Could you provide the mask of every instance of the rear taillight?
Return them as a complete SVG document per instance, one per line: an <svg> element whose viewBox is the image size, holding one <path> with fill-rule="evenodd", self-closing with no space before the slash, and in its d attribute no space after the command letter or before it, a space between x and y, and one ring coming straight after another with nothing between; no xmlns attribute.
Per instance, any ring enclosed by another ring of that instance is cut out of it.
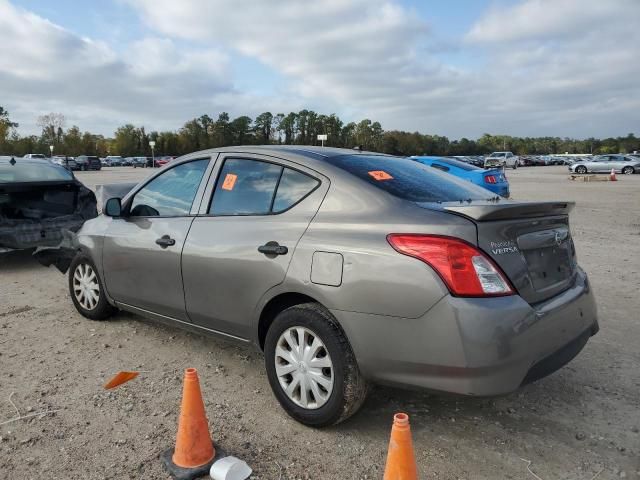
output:
<svg viewBox="0 0 640 480"><path fill-rule="evenodd" d="M416 258L428 264L438 273L452 294L457 296L476 297L513 295L513 290L502 272L488 257L475 247L462 240L450 237L414 234L390 234L387 238L391 246L400 253Z"/></svg>
<svg viewBox="0 0 640 480"><path fill-rule="evenodd" d="M491 184L496 184L497 182L496 176L492 175L485 175L484 179L486 183Z"/></svg>

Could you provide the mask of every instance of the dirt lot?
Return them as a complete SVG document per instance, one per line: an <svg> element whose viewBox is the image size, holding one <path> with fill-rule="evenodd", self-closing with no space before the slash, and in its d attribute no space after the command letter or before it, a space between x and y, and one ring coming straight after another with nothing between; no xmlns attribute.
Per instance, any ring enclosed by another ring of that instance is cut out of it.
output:
<svg viewBox="0 0 640 480"><path fill-rule="evenodd" d="M90 322L75 312L67 292L66 279L56 270L39 267L26 252L0 256L0 479L55 478L76 479L167 478L157 456L174 442L183 368L198 368L213 437L219 445L250 463L256 479L378 479L382 477L392 413L403 410L410 413L416 454L422 478L457 479L581 479L640 478L640 291L640 175L620 176L618 182L577 183L568 181L566 167L531 167L508 172L515 199L577 201L571 222L580 264L590 274L598 301L601 329L577 359L557 373L506 397L486 399L446 397L382 388L374 388L361 411L347 423L319 431L298 424L285 415L270 391L259 352L151 323L138 316L123 314L108 322ZM119 168L77 175L89 185L142 179L149 171ZM105 380L120 369L144 370L139 378L109 393L101 389ZM1 424L17 416L12 401L22 416L51 409L56 413Z"/></svg>

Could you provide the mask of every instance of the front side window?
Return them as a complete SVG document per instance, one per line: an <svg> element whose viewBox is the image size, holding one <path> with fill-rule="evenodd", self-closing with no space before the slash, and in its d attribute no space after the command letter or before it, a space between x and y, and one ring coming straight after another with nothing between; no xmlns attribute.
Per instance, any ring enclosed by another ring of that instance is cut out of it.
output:
<svg viewBox="0 0 640 480"><path fill-rule="evenodd" d="M209 161L208 159L203 159L181 164L163 173L151 181L134 196L130 209L130 216L184 216L189 214L197 191Z"/></svg>
<svg viewBox="0 0 640 480"><path fill-rule="evenodd" d="M265 215L285 211L300 201L319 185L319 181L303 173L278 165L257 160L241 159L227 159L224 164L219 175L212 201L208 213L214 215Z"/></svg>

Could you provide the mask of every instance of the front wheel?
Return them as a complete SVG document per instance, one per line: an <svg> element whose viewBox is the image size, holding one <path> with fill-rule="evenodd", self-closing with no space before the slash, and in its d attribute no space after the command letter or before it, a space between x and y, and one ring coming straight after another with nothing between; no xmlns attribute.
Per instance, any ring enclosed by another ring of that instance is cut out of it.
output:
<svg viewBox="0 0 640 480"><path fill-rule="evenodd" d="M315 302L290 307L279 314L269 328L265 343L265 361L268 378L275 396L286 412L299 422L316 428L336 424L348 418L358 410L366 397L367 385L359 370L355 356L343 332L330 312Z"/></svg>
<svg viewBox="0 0 640 480"><path fill-rule="evenodd" d="M579 166L574 170L579 174L583 174L587 173L587 168L584 166Z"/></svg>
<svg viewBox="0 0 640 480"><path fill-rule="evenodd" d="M94 264L88 256L82 253L78 253L71 263L69 271L69 289L72 300L78 312L87 318L94 320L104 320L111 316L116 310L108 301L102 284L96 268Z"/></svg>
<svg viewBox="0 0 640 480"><path fill-rule="evenodd" d="M622 169L622 173L626 175L629 175L634 173L634 168L630 166L627 166Z"/></svg>
<svg viewBox="0 0 640 480"><path fill-rule="evenodd" d="M513 167L512 167L514 170L518 168L518 162L514 162Z"/></svg>

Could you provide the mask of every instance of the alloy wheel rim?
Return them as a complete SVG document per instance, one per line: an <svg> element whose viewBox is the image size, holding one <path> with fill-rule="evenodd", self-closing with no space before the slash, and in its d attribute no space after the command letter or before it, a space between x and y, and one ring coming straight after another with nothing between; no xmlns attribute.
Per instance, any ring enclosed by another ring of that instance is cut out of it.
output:
<svg viewBox="0 0 640 480"><path fill-rule="evenodd" d="M93 310L98 304L100 296L100 289L97 276L95 272L91 266L85 263L81 263L76 268L73 278L73 292L76 299L81 306L87 310Z"/></svg>
<svg viewBox="0 0 640 480"><path fill-rule="evenodd" d="M285 330L280 336L276 345L274 362L279 384L289 399L302 408L313 410L322 407L330 398L334 383L334 368L328 350L323 342L317 334L308 328L296 326Z"/></svg>

